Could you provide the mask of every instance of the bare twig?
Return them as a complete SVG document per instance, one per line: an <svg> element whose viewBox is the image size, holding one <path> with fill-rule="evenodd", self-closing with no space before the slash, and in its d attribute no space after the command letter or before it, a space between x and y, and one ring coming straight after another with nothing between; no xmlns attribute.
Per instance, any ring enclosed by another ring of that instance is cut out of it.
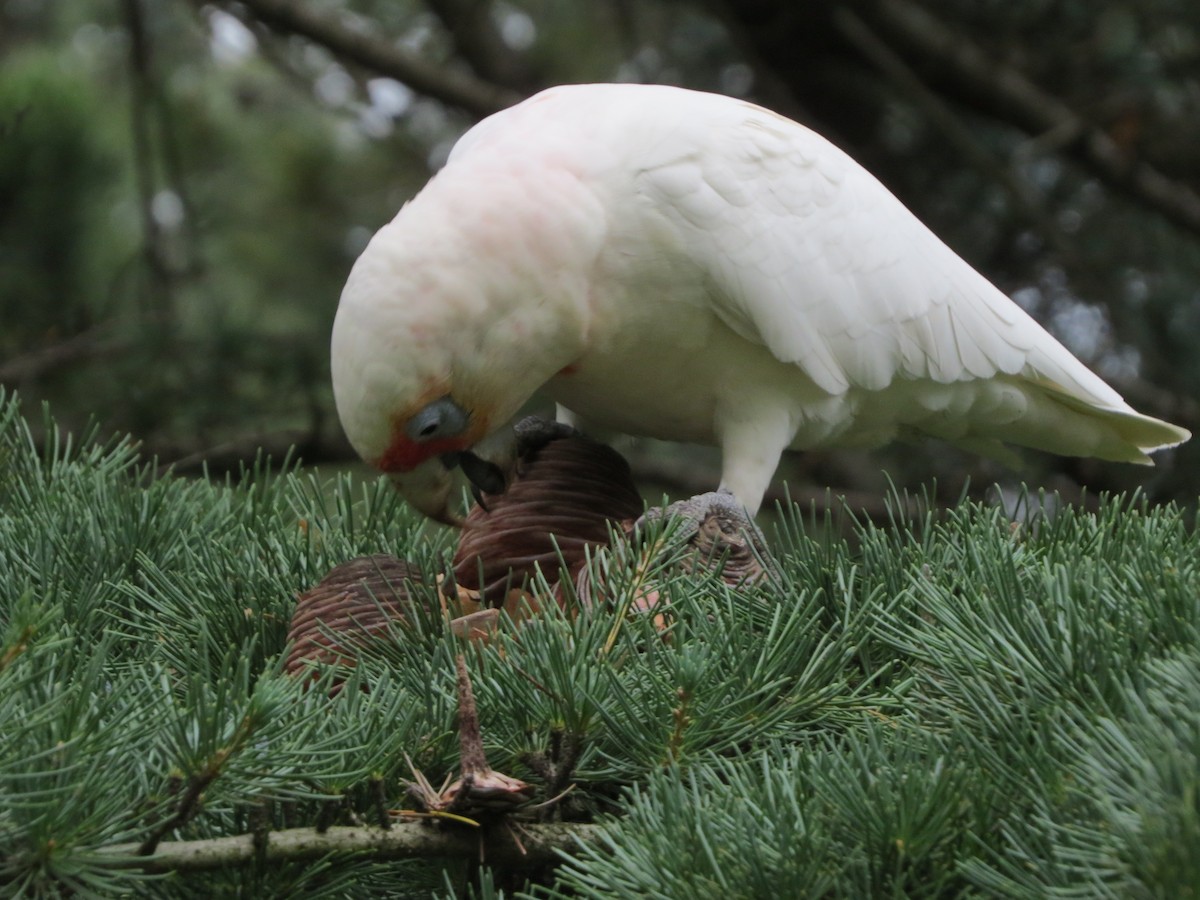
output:
<svg viewBox="0 0 1200 900"><path fill-rule="evenodd" d="M27 650L30 642L36 633L36 629L30 626L23 629L12 644L8 646L0 656L0 672L2 672Z"/></svg>
<svg viewBox="0 0 1200 900"><path fill-rule="evenodd" d="M425 0L425 4L443 24L453 39L456 50L479 76L495 84L520 91L531 84L532 74L526 60L505 43L492 18L492 3L488 0Z"/></svg>
<svg viewBox="0 0 1200 900"><path fill-rule="evenodd" d="M143 240L142 250L153 288L153 293L165 301L169 300L169 283L161 232L152 210L156 179L154 173L153 150L150 131L150 106L152 94L151 50L141 0L124 0L123 5L127 28L130 36L129 55L131 86L131 118L132 140Z"/></svg>
<svg viewBox="0 0 1200 900"><path fill-rule="evenodd" d="M278 462L285 458L310 465L325 462L345 462L357 459L356 454L343 436L330 437L309 429L297 429L284 431L252 434L222 443L201 447L147 443L141 447L142 457L156 457L163 467L168 467L177 474L195 473L206 468L210 475L236 470L241 464L252 462L260 457L269 457Z"/></svg>
<svg viewBox="0 0 1200 900"><path fill-rule="evenodd" d="M211 754L202 766L188 778L186 790L175 807L175 811L151 831L137 849L137 855L144 857L153 855L164 836L170 832L187 824L201 807L204 792L222 773L229 760L242 749L255 731L255 720L247 715L241 720L226 744ZM261 844L259 837L251 834L252 841L256 844ZM171 783L177 783L178 774L172 776Z"/></svg>
<svg viewBox="0 0 1200 900"><path fill-rule="evenodd" d="M209 871L235 866L251 866L259 859L271 863L318 860L333 854L368 854L375 859L440 858L477 859L480 851L480 832L466 829L431 828L419 822L400 822L388 830L371 827L334 826L320 834L309 827L272 832L257 837L251 834L205 840L162 842L152 855L139 855L137 844L112 845L99 851L111 859L112 866L134 868L156 873ZM597 839L602 829L596 824L532 824L525 826L523 848L506 828L491 829L482 837L485 856L489 863L512 868L534 868L561 862L558 853Z"/></svg>
<svg viewBox="0 0 1200 900"><path fill-rule="evenodd" d="M0 363L0 383L15 384L32 379L65 366L88 359L113 355L127 349L130 341L112 336L108 327L96 327L80 333L54 344L36 349Z"/></svg>
<svg viewBox="0 0 1200 900"><path fill-rule="evenodd" d="M1035 135L1048 134L1078 138L1069 145L1101 178L1188 230L1200 233L1200 196L1188 186L1172 179L1148 164L1127 156L1108 134L1092 125L1063 102L1042 90L1018 71L989 57L983 50L911 0L879 0L871 6L874 21L921 56L924 61L939 68L944 75L962 83L1001 114Z"/></svg>
<svg viewBox="0 0 1200 900"><path fill-rule="evenodd" d="M434 64L387 40L348 27L332 17L317 12L309 5L291 0L240 0L241 6L265 25L280 31L300 35L325 47L342 58L402 82L421 93L476 115L486 115L520 101L520 94L465 73Z"/></svg>
<svg viewBox="0 0 1200 900"><path fill-rule="evenodd" d="M1019 177L986 147L967 124L932 90L928 87L907 63L873 32L861 17L845 6L838 6L832 13L834 24L847 40L854 46L917 106L936 129L973 165L989 179L1001 185L1010 196L1019 215L1030 223L1047 243L1064 256L1073 255L1062 234L1025 181Z"/></svg>
<svg viewBox="0 0 1200 900"><path fill-rule="evenodd" d="M220 757L219 761L209 765L189 779L187 789L177 805L174 813L154 828L138 848L137 853L142 856L152 855L166 834L186 824L198 810L201 797L206 789L220 774L222 765L226 757Z"/></svg>

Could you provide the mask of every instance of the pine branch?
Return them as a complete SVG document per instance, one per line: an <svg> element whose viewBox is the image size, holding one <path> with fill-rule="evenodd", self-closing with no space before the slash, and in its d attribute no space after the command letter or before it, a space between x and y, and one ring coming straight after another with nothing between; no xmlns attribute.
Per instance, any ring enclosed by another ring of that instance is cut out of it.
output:
<svg viewBox="0 0 1200 900"><path fill-rule="evenodd" d="M138 844L111 845L101 852L112 857L112 866L137 869L152 873L213 871L235 866L250 866L261 860L270 863L316 861L331 855L369 854L377 860L457 858L475 860L482 854L487 863L510 868L534 868L560 862L559 853L596 840L603 828L590 824L524 824L519 842L506 827L481 831L433 827L421 822L394 824L391 828L337 826L320 833L310 828L299 828L259 835L249 834L203 840L162 842L152 856L138 855Z"/></svg>
<svg viewBox="0 0 1200 900"><path fill-rule="evenodd" d="M525 758L551 789L572 781L571 818L612 814L602 824L520 825L507 815L491 827L461 828L401 817L387 830L407 753L439 776L456 768L454 658L463 650L438 617L414 621L358 663L339 695L279 672L292 593L339 560L387 547L429 572L444 569L446 544L417 526L382 478L359 492L345 476L330 486L294 473L216 485L201 480L137 478L129 445L99 445L50 428L42 449L0 389L0 499L5 519L0 595L17 599L0 613L0 722L20 722L0 739L0 880L30 896L143 894L146 874L181 872L169 888L181 896L261 896L287 866L289 897L411 893L413 873L477 859L516 871L557 863L547 896L752 896L1184 896L1197 882L1200 779L1200 540L1190 511L1107 497L1091 512L1027 496L1016 524L1003 510L971 502L839 535L835 521L794 508L783 515L774 549L782 583L737 589L615 545L587 562L610 602L571 614L553 604L479 650L471 681L492 761L506 768ZM647 616L619 617L651 583L670 612L666 635ZM310 824L323 807L361 824L318 832ZM176 842L168 832L204 803L187 834L210 839ZM144 857L137 842L157 828L166 840ZM413 868L374 862L414 858Z"/></svg>
<svg viewBox="0 0 1200 900"><path fill-rule="evenodd" d="M1046 92L1015 69L1002 64L925 9L907 0L880 0L870 8L877 23L947 77L955 80L995 107L995 111L1034 133L1063 135L1078 156L1107 183L1118 188L1190 231L1200 232L1200 196L1187 185L1174 180L1147 163L1128 156L1108 134L1091 124L1064 102Z"/></svg>
<svg viewBox="0 0 1200 900"><path fill-rule="evenodd" d="M169 269L164 248L162 231L153 213L152 203L156 190L150 115L153 96L151 45L141 0L123 0L123 10L129 35L129 63L131 78L131 119L132 141L142 234L142 251L156 300L161 300L169 310L171 304Z"/></svg>
<svg viewBox="0 0 1200 900"><path fill-rule="evenodd" d="M492 20L492 3L487 0L425 0L425 4L438 18L450 33L458 52L478 75L497 85L517 90L531 82L531 73L526 60L507 45Z"/></svg>
<svg viewBox="0 0 1200 900"><path fill-rule="evenodd" d="M342 58L402 82L420 93L480 116L492 113L521 100L520 94L456 70L437 65L391 42L368 33L348 28L332 17L316 12L311 6L289 0L241 0L241 6L261 22L278 31L297 34L325 47Z"/></svg>
<svg viewBox="0 0 1200 900"><path fill-rule="evenodd" d="M32 349L18 356L0 362L0 383L15 384L32 379L36 379L44 374L59 371L76 363L118 355L130 346L129 339L113 336L111 327L99 325L50 345Z"/></svg>
<svg viewBox="0 0 1200 900"><path fill-rule="evenodd" d="M831 12L833 23L843 36L923 112L932 126L937 129L958 152L987 178L1001 185L1008 194L1020 216L1028 222L1046 242L1064 256L1073 256L1062 232L1043 208L1029 184L1016 174L990 151L960 116L934 91L925 83L913 68L869 27L865 21L848 7L838 6Z"/></svg>

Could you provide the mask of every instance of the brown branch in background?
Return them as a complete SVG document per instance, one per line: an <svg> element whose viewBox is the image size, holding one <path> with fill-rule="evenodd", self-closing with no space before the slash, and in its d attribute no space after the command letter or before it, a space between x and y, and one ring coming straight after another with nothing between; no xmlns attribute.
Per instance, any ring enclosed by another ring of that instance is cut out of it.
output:
<svg viewBox="0 0 1200 900"><path fill-rule="evenodd" d="M488 0L425 0L425 4L442 23L451 36L458 53L480 77L495 84L525 93L534 81L528 61L505 43L493 19L493 4Z"/></svg>
<svg viewBox="0 0 1200 900"><path fill-rule="evenodd" d="M977 137L974 131L926 84L908 64L871 30L861 18L847 7L839 6L832 11L832 20L839 32L924 114L928 122L941 133L958 152L987 178L1001 185L1011 198L1017 213L1033 227L1046 243L1064 257L1074 256L1061 231L1047 213L1028 184L992 153Z"/></svg>
<svg viewBox="0 0 1200 900"><path fill-rule="evenodd" d="M294 429L275 432L250 434L219 444L196 446L144 443L140 449L143 458L157 458L161 467L168 467L176 474L196 474L204 470L211 476L237 471L243 464L252 464L258 457L269 458L277 465L286 458L307 465L332 462L347 462L359 459L347 440L339 433L335 436L329 436L307 429Z"/></svg>
<svg viewBox="0 0 1200 900"><path fill-rule="evenodd" d="M170 189L178 198L182 211L182 220L180 224L183 240L183 258L176 262L176 275L198 275L204 270L204 263L199 230L199 212L190 192L184 172L185 168L179 134L172 105L161 89L155 97L160 151L165 177Z"/></svg>
<svg viewBox="0 0 1200 900"><path fill-rule="evenodd" d="M623 57L627 60L632 60L642 44L639 25L633 0L610 0L609 7L616 23L615 35Z"/></svg>
<svg viewBox="0 0 1200 900"><path fill-rule="evenodd" d="M334 17L317 12L311 6L292 0L240 0L240 5L263 24L276 30L299 35L325 47L346 60L402 82L416 91L478 116L486 115L511 105L523 98L521 94L462 72L435 64L385 39L347 27Z"/></svg>
<svg viewBox="0 0 1200 900"><path fill-rule="evenodd" d="M129 348L129 339L113 337L110 327L98 326L51 345L39 348L9 359L0 363L0 384L17 385L78 362L117 355Z"/></svg>
<svg viewBox="0 0 1200 900"><path fill-rule="evenodd" d="M229 13L235 16L255 36L258 54L281 75L285 83L295 89L308 101L314 94L313 79L302 73L286 53L287 34L272 29L247 12L236 7Z"/></svg>
<svg viewBox="0 0 1200 900"><path fill-rule="evenodd" d="M1003 65L926 10L908 0L878 0L868 8L875 23L921 56L925 63L938 67L944 76L956 80L1008 118L1034 134L1054 134L1058 142L1069 141L1069 148L1107 183L1118 188L1180 226L1194 232L1200 232L1200 196L1184 184L1171 179L1147 163L1128 157L1111 137L1011 67Z"/></svg>
<svg viewBox="0 0 1200 900"><path fill-rule="evenodd" d="M152 285L152 296L167 300L169 286L160 230L153 214L152 205L155 192L155 178L149 114L151 95L151 71L150 46L146 30L141 0L123 0L123 9L130 38L129 55L131 86L131 117L132 141L143 236L143 253Z"/></svg>

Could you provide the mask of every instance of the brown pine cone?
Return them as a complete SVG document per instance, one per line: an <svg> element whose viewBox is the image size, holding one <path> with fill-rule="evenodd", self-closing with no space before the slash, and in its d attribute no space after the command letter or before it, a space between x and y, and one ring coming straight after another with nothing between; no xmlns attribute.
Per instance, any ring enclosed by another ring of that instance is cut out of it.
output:
<svg viewBox="0 0 1200 900"><path fill-rule="evenodd" d="M449 627L463 638L489 640L503 608L519 620L526 604L534 614L542 602L562 603L566 583L586 606L609 600L604 584L594 584L584 566L589 550L608 545L614 533L637 542L638 568L647 571L667 553L685 570L721 565L721 577L735 589L771 577L760 561L766 558L760 533L739 511L729 495L703 495L646 514L647 519L668 515L683 516L685 527L678 529L669 547L660 540L649 546L633 535L644 506L625 459L614 450L557 423L529 418L518 425L516 465L502 494L485 494L467 517L453 561L452 579L440 584L441 601L432 592L416 601L410 588L421 583L420 573L402 560L384 555L359 558L337 566L316 586L299 597L288 635L294 646L284 667L290 673L300 672L314 663L351 665L363 644L385 637L389 622L412 618L416 602L440 605L428 612L453 615ZM633 608L662 617L657 586L648 580L631 602ZM539 568L553 589L551 596L535 596L528 589Z"/></svg>
<svg viewBox="0 0 1200 900"><path fill-rule="evenodd" d="M386 639L390 623L411 618L416 610L414 599L412 588L422 582L421 573L405 561L388 555L375 555L356 558L335 567L314 587L299 595L289 628L288 639L292 646L284 668L290 674L301 674L315 663L352 666L361 648L370 643Z"/></svg>
<svg viewBox="0 0 1200 900"><path fill-rule="evenodd" d="M518 426L518 455L516 471L504 494L483 496L467 516L453 562L454 579L459 587L479 593L487 606L499 606L514 599L513 591L520 591L531 583L539 567L550 583L555 585L564 569L570 578L582 567L589 548L608 545L612 527L619 531L643 512L643 502L634 485L627 462L618 452L563 426L528 419Z"/></svg>

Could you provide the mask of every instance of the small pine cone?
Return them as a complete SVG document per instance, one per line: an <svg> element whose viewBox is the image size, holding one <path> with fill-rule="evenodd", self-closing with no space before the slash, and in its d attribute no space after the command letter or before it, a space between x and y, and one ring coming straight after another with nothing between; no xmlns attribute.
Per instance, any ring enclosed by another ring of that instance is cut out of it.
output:
<svg viewBox="0 0 1200 900"><path fill-rule="evenodd" d="M499 606L530 584L538 568L553 585L564 568L571 578L583 564L590 548L608 545L612 527L620 530L643 511L643 502L633 483L627 461L611 448L564 428L546 424L539 440L520 439L516 473L504 494L487 496L469 512L453 562L456 585L480 592L488 606Z"/></svg>
<svg viewBox="0 0 1200 900"><path fill-rule="evenodd" d="M391 622L405 620L413 615L415 604L411 589L422 582L420 573L406 561L387 555L373 555L350 560L335 567L317 585L300 595L291 620L288 636L292 649L285 664L285 671L290 674L303 674L315 664L353 666L361 647L385 639Z"/></svg>

